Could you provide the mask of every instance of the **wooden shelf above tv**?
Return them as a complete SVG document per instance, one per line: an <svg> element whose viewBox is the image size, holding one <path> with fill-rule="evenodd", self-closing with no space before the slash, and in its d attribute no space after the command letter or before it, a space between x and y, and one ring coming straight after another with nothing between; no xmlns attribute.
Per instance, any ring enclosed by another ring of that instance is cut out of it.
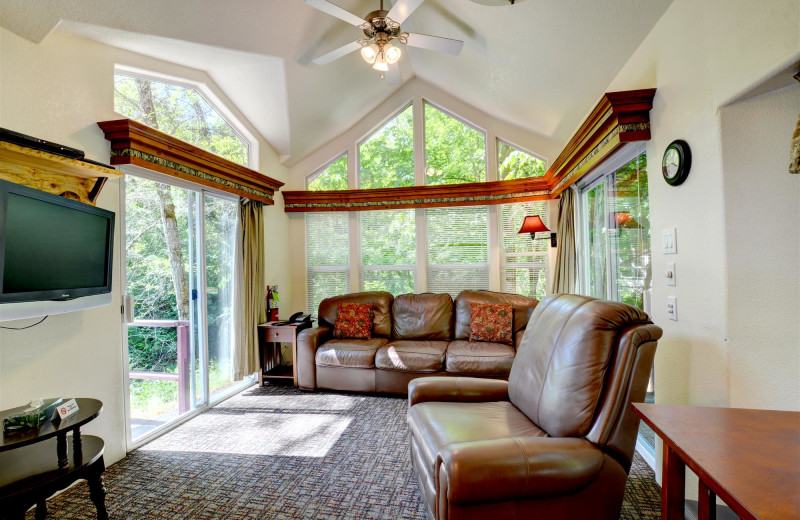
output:
<svg viewBox="0 0 800 520"><path fill-rule="evenodd" d="M94 205L107 178L118 178L122 176L121 172L103 165L53 154L0 140L0 179L5 180L57 195Z"/></svg>

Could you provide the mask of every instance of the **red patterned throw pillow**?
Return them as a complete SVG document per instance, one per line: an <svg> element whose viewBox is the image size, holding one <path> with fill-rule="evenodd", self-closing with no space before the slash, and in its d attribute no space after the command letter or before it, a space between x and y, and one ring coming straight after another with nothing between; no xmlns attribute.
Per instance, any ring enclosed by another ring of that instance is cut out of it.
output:
<svg viewBox="0 0 800 520"><path fill-rule="evenodd" d="M340 303L337 309L337 316L335 321L333 334L335 338L362 339L370 339L373 322L372 311L372 304L346 303Z"/></svg>
<svg viewBox="0 0 800 520"><path fill-rule="evenodd" d="M470 327L471 331L469 341L474 342L479 341L500 343L513 345L513 339L512 335L513 313L511 304L488 304L471 302L471 308Z"/></svg>

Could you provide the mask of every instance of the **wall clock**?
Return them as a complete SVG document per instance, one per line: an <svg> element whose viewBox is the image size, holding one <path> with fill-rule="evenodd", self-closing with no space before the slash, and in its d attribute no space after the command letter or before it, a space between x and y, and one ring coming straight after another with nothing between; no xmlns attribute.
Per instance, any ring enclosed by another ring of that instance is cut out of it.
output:
<svg viewBox="0 0 800 520"><path fill-rule="evenodd" d="M691 152L688 144L682 140L674 140L665 150L662 162L662 173L665 180L669 185L676 186L682 184L688 176L691 165Z"/></svg>

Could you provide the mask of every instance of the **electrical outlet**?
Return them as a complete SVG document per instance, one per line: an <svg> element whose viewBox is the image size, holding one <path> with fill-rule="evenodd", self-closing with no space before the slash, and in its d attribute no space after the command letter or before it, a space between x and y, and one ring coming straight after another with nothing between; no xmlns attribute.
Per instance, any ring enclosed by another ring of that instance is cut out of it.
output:
<svg viewBox="0 0 800 520"><path fill-rule="evenodd" d="M677 308L676 297L668 297L667 309L667 313L670 320L678 321L677 314Z"/></svg>

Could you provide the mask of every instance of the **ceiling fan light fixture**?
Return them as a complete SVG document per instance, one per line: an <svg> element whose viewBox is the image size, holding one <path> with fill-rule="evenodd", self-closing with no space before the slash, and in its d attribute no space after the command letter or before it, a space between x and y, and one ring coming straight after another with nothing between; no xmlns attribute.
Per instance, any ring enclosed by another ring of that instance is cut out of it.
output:
<svg viewBox="0 0 800 520"><path fill-rule="evenodd" d="M374 43L369 45L362 48L361 50L361 54L364 61L370 64L374 63L379 53L378 45Z"/></svg>
<svg viewBox="0 0 800 520"><path fill-rule="evenodd" d="M373 66L373 69L383 72L388 72L388 64L385 56L383 52L378 54L378 55Z"/></svg>
<svg viewBox="0 0 800 520"><path fill-rule="evenodd" d="M387 44L384 48L384 52L386 60L388 64L394 64L398 62L402 55L401 49L390 44Z"/></svg>

